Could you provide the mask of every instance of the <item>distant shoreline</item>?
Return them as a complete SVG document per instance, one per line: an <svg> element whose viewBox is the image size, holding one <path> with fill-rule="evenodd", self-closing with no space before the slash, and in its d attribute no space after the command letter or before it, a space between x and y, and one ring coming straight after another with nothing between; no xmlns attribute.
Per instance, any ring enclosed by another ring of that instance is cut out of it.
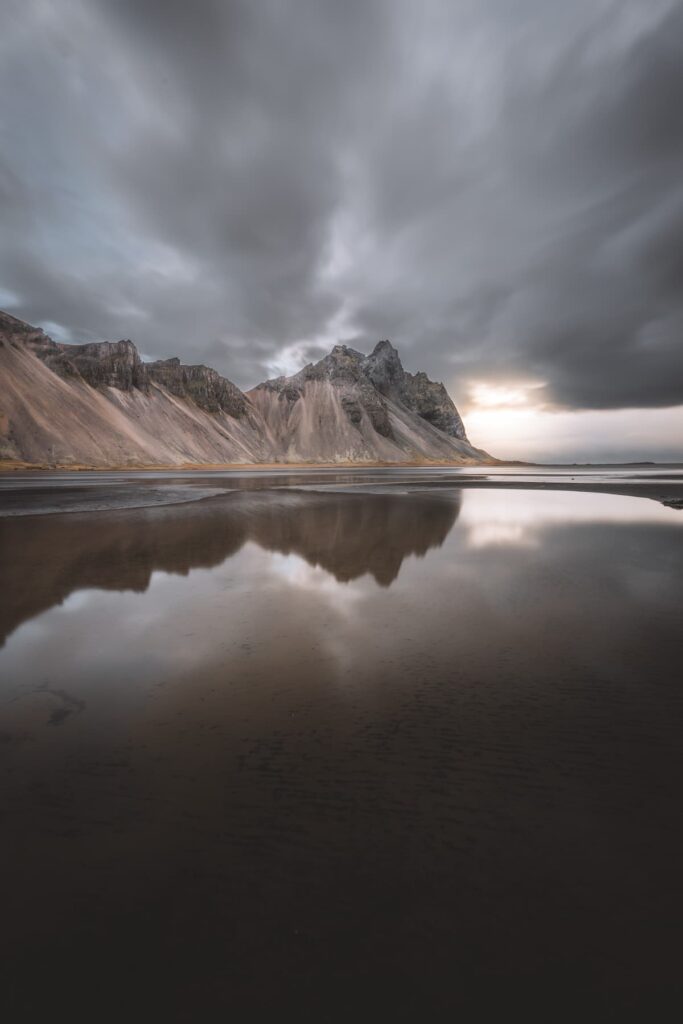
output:
<svg viewBox="0 0 683 1024"><path fill-rule="evenodd" d="M218 496L205 490L216 485L217 477L211 474L230 473L272 473L275 488L284 474L301 478L287 480L292 489L329 483L329 477L315 478L315 472L363 473L363 477L349 480L349 494L360 484L379 486L391 493L392 486L434 493L451 489L473 489L584 492L651 499L676 510L683 510L683 474L674 477L667 469L683 470L681 463L637 463L577 465L550 465L507 463L471 465L417 462L396 464L380 463L277 463L214 465L89 467L81 466L44 467L19 464L0 466L5 472L0 487L0 501L4 492L6 507L0 518L18 513L10 507L28 501L30 507L19 513L41 515L75 511L98 512L114 510L106 507L107 474L122 474L115 490L123 483L137 491L135 505L123 505L120 509L186 503L177 493L169 501L149 500L145 493L161 480L173 481L182 489L180 474L188 490L187 501L210 500ZM67 474L102 474L102 481L84 488L76 479L69 480ZM90 498L105 502L105 507L87 508L82 506L84 490ZM48 479L36 488L28 478L38 479L56 474L52 487ZM372 476L372 471L391 469L392 473ZM600 474L609 470L622 470L609 477ZM195 487L203 484L204 493L200 497ZM429 473L416 473L415 470L433 470ZM446 473L451 469L461 470L456 474ZM226 486L224 494L234 489ZM267 478L262 484L269 489Z"/></svg>
<svg viewBox="0 0 683 1024"><path fill-rule="evenodd" d="M432 468L452 468L471 470L483 469L491 471L499 468L540 469L585 470L642 468L683 468L683 462L631 461L627 462L563 463L528 462L516 460L497 460L483 463L422 460L394 462L380 461L309 462L213 463L143 464L94 465L61 463L55 464L25 462L18 460L0 460L0 473L23 472L115 472L145 473L150 472L200 472L273 470L282 469L366 469L389 468L395 469Z"/></svg>
<svg viewBox="0 0 683 1024"><path fill-rule="evenodd" d="M476 469L502 465L533 465L529 463L505 463L501 462L479 463L422 460L395 462L371 461L317 462L212 463L146 464L97 465L75 464L39 464L8 460L0 461L0 472L128 472L132 473L145 472L188 472L243 471L289 469L301 470L379 468L453 468Z"/></svg>

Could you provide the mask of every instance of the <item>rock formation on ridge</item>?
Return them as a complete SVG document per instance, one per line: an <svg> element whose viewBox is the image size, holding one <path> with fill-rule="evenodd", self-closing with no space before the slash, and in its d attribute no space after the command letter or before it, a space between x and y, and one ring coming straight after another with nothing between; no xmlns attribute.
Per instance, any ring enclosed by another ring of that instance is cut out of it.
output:
<svg viewBox="0 0 683 1024"><path fill-rule="evenodd" d="M329 461L341 456L350 461L376 460L388 462L414 460L469 462L490 461L490 456L470 445L461 419L443 384L431 382L425 373L410 374L403 369L398 353L389 341L380 341L369 357L344 345L336 345L329 354L315 364L309 364L293 376L273 379L247 393L290 461L307 460Z"/></svg>

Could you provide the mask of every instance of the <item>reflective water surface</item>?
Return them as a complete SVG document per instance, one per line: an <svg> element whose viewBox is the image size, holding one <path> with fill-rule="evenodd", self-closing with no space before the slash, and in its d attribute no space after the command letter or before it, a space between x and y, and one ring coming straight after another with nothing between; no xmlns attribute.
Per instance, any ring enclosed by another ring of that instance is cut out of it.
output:
<svg viewBox="0 0 683 1024"><path fill-rule="evenodd" d="M349 486L338 478L311 487L246 487L188 504L1 519L0 681L5 965L13 1019L29 1018L62 997L79 1006L107 994L107 1005L134 1005L153 1019L206 1019L213 1012L314 1011L317 1019L427 1017L462 1008L469 1015L520 1007L542 1019L596 1019L667 1008L680 992L682 709L683 514L647 499L601 494L408 486Z"/></svg>

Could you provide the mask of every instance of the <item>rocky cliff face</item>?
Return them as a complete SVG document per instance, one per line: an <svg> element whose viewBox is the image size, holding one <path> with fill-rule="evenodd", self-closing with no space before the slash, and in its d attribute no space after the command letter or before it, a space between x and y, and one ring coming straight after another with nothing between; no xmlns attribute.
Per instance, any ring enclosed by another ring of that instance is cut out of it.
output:
<svg viewBox="0 0 683 1024"><path fill-rule="evenodd" d="M225 411L228 415L238 418L249 414L250 407L243 393L229 380L220 376L214 369L201 365L183 365L177 357L144 364L149 380L161 386L171 393L181 398L192 400L196 405L210 413Z"/></svg>
<svg viewBox="0 0 683 1024"><path fill-rule="evenodd" d="M103 342L78 345L65 345L46 339L50 343L43 346L35 346L36 354L56 373L63 378L80 377L91 386L96 388L111 387L126 391L135 388L143 390L147 389L147 376L146 369L133 342L126 340L115 342Z"/></svg>
<svg viewBox="0 0 683 1024"><path fill-rule="evenodd" d="M432 382L425 373L410 374L404 370L398 353L389 341L380 341L369 356L343 345L338 345L318 363L310 364L293 376L268 381L249 392L249 397L258 407L272 431L291 458L333 459L335 443L353 459L398 461L431 459L435 460L484 461L488 456L470 445L461 419L443 384ZM324 422L335 424L335 438L325 437Z"/></svg>
<svg viewBox="0 0 683 1024"><path fill-rule="evenodd" d="M7 331L14 340L21 339L46 366L63 379L79 378L95 389L112 388L123 391L135 389L148 393L151 384L157 384L173 395L192 401L200 408L213 413L223 411L235 418L250 414L250 407L243 393L229 380L220 376L216 370L202 365L183 365L177 357L147 363L143 362L132 340L108 341L75 345L55 342L41 330L32 328L7 314L0 312L0 331Z"/></svg>
<svg viewBox="0 0 683 1024"><path fill-rule="evenodd" d="M76 345L55 342L41 330L32 328L7 314L0 312L0 330L8 330L14 339L20 339L54 372L63 379L79 378L94 388L113 388L123 391L129 391L134 388L148 393L151 384L158 384L170 393L193 402L199 407L209 412L225 411L232 417L246 416L250 410L244 395L231 381L220 376L216 370L202 365L183 365L177 357L145 363L132 340L106 341Z"/></svg>
<svg viewBox="0 0 683 1024"><path fill-rule="evenodd" d="M107 466L254 463L271 460L275 457L262 420L240 390L208 367L185 367L176 359L149 364L142 361L134 344L129 341L66 345L54 342L43 332L6 314L0 314L0 458L42 464Z"/></svg>
<svg viewBox="0 0 683 1024"><path fill-rule="evenodd" d="M394 399L449 436L462 440L467 440L463 422L443 383L432 382L422 370L414 375L404 371L397 351L387 339L378 343L372 353L363 362L363 372L382 395Z"/></svg>
<svg viewBox="0 0 683 1024"><path fill-rule="evenodd" d="M112 387L127 391L134 387L144 390L147 386L147 372L135 345L129 340L69 345L56 342L41 330L33 328L2 312L0 316L0 331L8 332L14 340L19 339L56 374L64 379L80 378L94 388Z"/></svg>
<svg viewBox="0 0 683 1024"><path fill-rule="evenodd" d="M296 374L288 378L282 377L258 385L256 390L264 389L274 393L291 406L304 396L307 382L326 382L332 385L338 393L342 407L350 423L355 427L359 426L365 411L377 433L385 437L391 437L391 430L386 402L364 371L366 356L344 345L336 345L327 356L315 364L309 364Z"/></svg>
<svg viewBox="0 0 683 1024"><path fill-rule="evenodd" d="M53 463L105 465L260 462L432 461L470 463L490 460L486 453L470 446L463 423L443 384L432 382L424 373L410 374L404 370L397 352L388 341L380 341L369 356L343 345L336 345L327 356L290 377L267 381L246 394L210 367L183 364L176 358L144 363L131 340L70 345L55 342L42 331L0 311L0 458Z"/></svg>

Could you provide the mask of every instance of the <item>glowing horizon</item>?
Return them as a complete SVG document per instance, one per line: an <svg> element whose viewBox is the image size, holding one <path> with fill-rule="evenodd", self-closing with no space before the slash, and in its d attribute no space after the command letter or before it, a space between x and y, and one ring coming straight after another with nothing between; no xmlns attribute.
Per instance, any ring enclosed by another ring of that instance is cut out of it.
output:
<svg viewBox="0 0 683 1024"><path fill-rule="evenodd" d="M599 410L572 410L555 406L543 400L544 381L502 382L471 381L461 411L468 435L473 444L502 459L530 461L683 461L683 405L658 408L626 408ZM663 438L671 438L669 446Z"/></svg>

